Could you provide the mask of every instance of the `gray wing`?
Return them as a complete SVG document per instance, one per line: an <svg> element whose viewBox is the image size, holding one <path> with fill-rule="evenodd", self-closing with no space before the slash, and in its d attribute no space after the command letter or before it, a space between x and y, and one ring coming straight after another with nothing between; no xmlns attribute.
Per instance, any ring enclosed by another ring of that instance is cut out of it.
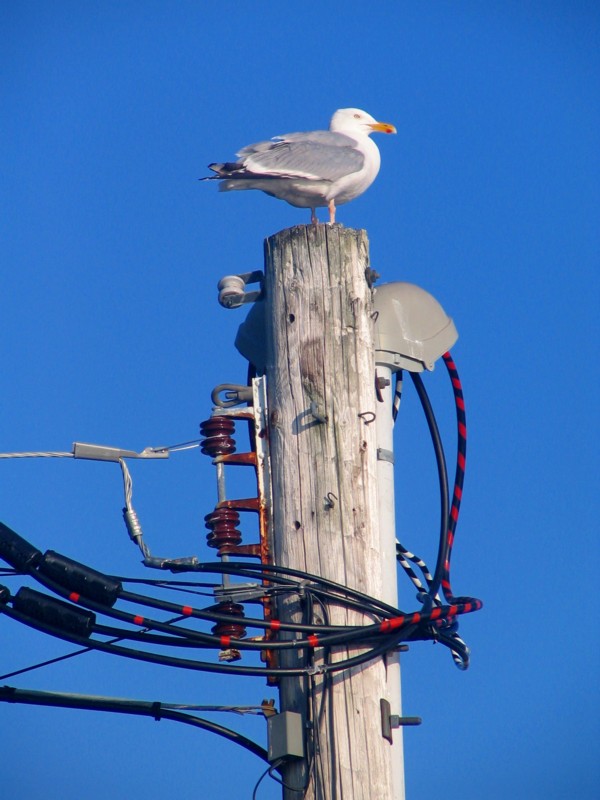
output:
<svg viewBox="0 0 600 800"><path fill-rule="evenodd" d="M333 181L360 170L364 163L364 155L358 150L356 141L346 135L325 131L286 134L273 141L259 142L244 148L236 154L242 158L242 164L246 173L268 177L298 177Z"/></svg>

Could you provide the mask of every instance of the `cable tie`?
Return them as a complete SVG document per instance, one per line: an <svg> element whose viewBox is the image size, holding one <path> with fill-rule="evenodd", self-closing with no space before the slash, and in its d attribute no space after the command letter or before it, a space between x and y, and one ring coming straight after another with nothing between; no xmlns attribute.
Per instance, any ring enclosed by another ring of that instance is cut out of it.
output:
<svg viewBox="0 0 600 800"><path fill-rule="evenodd" d="M161 711L162 709L162 704L158 701L153 702L151 707L155 721L160 721L162 717Z"/></svg>

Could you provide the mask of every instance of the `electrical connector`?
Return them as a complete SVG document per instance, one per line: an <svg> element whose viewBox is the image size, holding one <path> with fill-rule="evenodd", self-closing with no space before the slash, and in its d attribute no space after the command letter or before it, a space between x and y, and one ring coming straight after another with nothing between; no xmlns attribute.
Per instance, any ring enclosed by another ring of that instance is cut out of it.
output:
<svg viewBox="0 0 600 800"><path fill-rule="evenodd" d="M140 452L113 447L87 443L75 442L73 445L73 454L74 458L78 458L91 460L117 462L121 459L128 458L164 459L169 457L169 450L166 448L153 448L149 447Z"/></svg>

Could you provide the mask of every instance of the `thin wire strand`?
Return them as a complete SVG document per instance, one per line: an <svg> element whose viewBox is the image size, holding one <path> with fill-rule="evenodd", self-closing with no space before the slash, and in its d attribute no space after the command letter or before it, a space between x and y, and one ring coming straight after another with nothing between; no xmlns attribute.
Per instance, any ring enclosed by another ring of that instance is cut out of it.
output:
<svg viewBox="0 0 600 800"><path fill-rule="evenodd" d="M155 453L168 452L173 452L195 448L200 447L202 439L197 439L173 445L158 447L149 448L150 451Z"/></svg>
<svg viewBox="0 0 600 800"><path fill-rule="evenodd" d="M73 458L74 454L72 452L50 451L45 452L18 452L0 453L0 458L34 458L41 457L50 458L55 457L59 458L66 457Z"/></svg>

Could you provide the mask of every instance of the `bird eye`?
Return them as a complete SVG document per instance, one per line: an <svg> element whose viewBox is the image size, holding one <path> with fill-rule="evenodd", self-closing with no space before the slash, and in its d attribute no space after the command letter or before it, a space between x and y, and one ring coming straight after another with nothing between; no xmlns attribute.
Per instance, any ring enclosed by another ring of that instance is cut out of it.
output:
<svg viewBox="0 0 600 800"><path fill-rule="evenodd" d="M361 117L361 115L357 113L353 115L355 119L360 119Z"/></svg>

